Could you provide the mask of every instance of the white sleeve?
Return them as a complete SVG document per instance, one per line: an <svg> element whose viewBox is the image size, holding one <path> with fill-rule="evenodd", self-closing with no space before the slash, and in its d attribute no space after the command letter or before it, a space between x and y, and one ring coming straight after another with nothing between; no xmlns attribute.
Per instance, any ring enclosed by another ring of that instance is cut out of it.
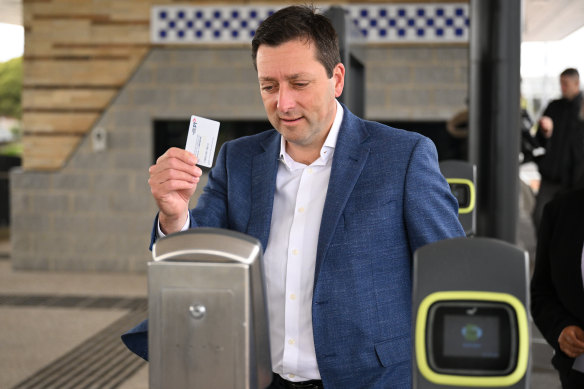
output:
<svg viewBox="0 0 584 389"><path fill-rule="evenodd" d="M190 212L187 212L187 217L186 221L181 230L182 231L184 231L188 229L190 225ZM159 219L157 223L157 238L162 238L166 236L162 231L161 231Z"/></svg>

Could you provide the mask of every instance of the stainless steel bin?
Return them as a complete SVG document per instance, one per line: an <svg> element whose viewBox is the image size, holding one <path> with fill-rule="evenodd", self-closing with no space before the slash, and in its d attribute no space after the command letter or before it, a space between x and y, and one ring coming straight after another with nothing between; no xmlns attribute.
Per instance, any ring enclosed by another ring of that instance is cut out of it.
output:
<svg viewBox="0 0 584 389"><path fill-rule="evenodd" d="M198 228L167 236L156 243L153 248L153 259L148 268L150 389L210 388L231 389L263 389L270 385L272 378L262 263L262 248L260 242L247 235L223 229Z"/></svg>

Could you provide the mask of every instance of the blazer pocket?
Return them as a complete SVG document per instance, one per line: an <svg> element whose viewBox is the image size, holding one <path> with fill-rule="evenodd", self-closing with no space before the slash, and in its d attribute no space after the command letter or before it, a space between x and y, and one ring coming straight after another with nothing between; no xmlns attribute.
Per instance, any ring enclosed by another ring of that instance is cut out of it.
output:
<svg viewBox="0 0 584 389"><path fill-rule="evenodd" d="M399 337L377 343L374 345L377 356L382 366L385 367L404 362L409 362L411 359L411 345L410 336L405 336Z"/></svg>

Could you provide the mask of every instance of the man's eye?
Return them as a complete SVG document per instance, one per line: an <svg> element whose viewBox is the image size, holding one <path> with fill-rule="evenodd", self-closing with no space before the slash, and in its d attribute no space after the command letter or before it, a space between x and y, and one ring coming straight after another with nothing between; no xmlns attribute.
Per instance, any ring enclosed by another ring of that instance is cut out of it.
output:
<svg viewBox="0 0 584 389"><path fill-rule="evenodd" d="M296 88L303 88L307 86L308 84L308 82L298 82L294 83L294 85Z"/></svg>
<svg viewBox="0 0 584 389"><path fill-rule="evenodd" d="M262 85L261 90L265 92L270 92L274 90L274 87L271 85L265 85L267 86L263 86Z"/></svg>

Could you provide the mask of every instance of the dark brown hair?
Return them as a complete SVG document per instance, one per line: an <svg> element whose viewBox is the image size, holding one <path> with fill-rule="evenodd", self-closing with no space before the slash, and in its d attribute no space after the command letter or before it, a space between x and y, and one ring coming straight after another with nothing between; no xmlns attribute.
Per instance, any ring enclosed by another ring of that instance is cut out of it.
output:
<svg viewBox="0 0 584 389"><path fill-rule="evenodd" d="M567 68L560 74L561 78L563 76L577 78L575 79L579 79L579 74L576 68Z"/></svg>
<svg viewBox="0 0 584 389"><path fill-rule="evenodd" d="M328 77L332 77L334 68L340 62L340 57L337 34L329 20L324 16L317 13L314 7L296 5L284 8L274 13L261 23L255 33L252 43L252 57L254 66L257 72L257 52L261 44L274 47L293 40L300 39L316 46L316 59L325 67Z"/></svg>

